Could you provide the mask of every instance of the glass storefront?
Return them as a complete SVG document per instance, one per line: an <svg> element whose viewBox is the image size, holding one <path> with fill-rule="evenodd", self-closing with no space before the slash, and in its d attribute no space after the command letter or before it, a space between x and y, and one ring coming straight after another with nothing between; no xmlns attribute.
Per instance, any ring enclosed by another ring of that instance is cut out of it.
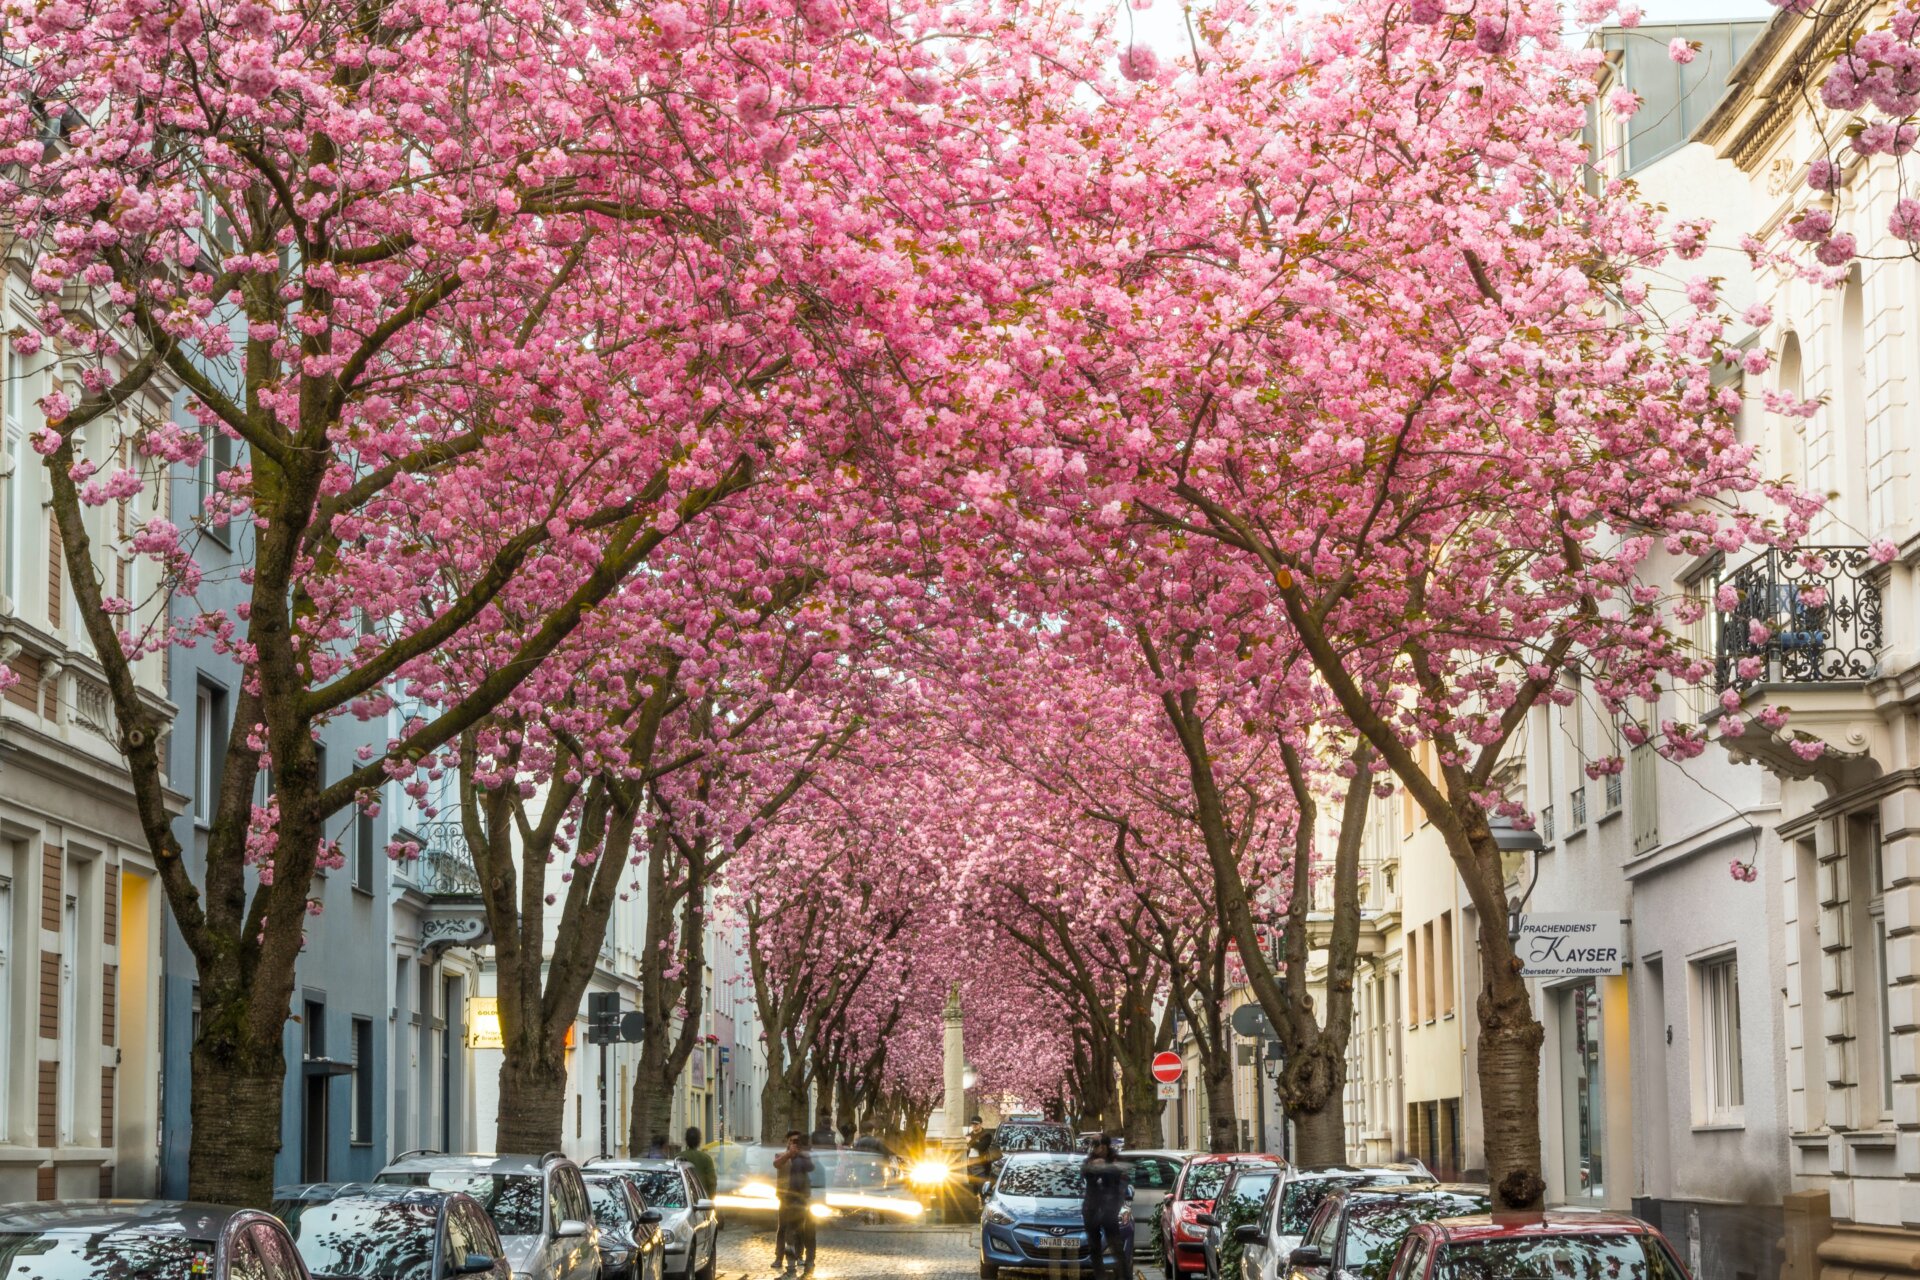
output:
<svg viewBox="0 0 1920 1280"><path fill-rule="evenodd" d="M1560 1016L1560 1065L1564 1138L1566 1193L1568 1200L1601 1200L1605 1192L1604 1146L1605 1142L1604 1084L1602 1078L1602 1026L1598 984L1593 978L1556 991Z"/></svg>

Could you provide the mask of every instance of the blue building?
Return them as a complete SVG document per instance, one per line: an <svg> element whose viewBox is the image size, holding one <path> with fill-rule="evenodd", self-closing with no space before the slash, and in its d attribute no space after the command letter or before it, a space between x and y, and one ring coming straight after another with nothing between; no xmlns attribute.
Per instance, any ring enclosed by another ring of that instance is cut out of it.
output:
<svg viewBox="0 0 1920 1280"><path fill-rule="evenodd" d="M314 894L324 909L308 921L308 945L301 959L284 1039L287 1072L276 1181L370 1178L388 1158L389 1081L395 1012L389 955L390 900L396 890L385 853L387 818L351 811L337 815L328 829L346 857L346 866L317 876ZM205 645L171 652L168 694L179 710L169 749L169 769L191 799L174 827L196 876L204 869L206 826L237 699L240 667ZM199 1022L198 987L192 955L169 913L164 929L160 1194L177 1197L186 1194L189 1143L191 1050ZM223 531L201 530L195 550L204 578L198 598L175 600L175 610L231 608L247 597L240 572L251 560L251 529L238 523ZM181 528L189 528L237 446L217 437L200 469L179 468L173 479L172 509ZM387 725L346 721L330 726L322 737L323 764L330 779L354 765L357 747L384 738Z"/></svg>

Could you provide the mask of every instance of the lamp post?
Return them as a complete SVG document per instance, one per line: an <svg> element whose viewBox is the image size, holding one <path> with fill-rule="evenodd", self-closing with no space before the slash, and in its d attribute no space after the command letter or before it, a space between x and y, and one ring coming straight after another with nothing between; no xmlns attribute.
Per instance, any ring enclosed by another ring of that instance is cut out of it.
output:
<svg viewBox="0 0 1920 1280"><path fill-rule="evenodd" d="M1487 822L1497 848L1502 852L1539 853L1544 852L1546 845L1536 830L1516 827L1510 818L1500 815L1489 815ZM1518 941L1520 913L1538 882L1538 862L1536 857L1529 860L1531 873L1525 890L1509 902L1508 930L1510 942Z"/></svg>

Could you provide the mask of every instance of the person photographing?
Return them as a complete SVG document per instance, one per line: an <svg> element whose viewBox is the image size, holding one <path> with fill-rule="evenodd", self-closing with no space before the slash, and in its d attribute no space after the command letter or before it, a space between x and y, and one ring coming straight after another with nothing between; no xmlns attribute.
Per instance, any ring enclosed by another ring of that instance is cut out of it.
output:
<svg viewBox="0 0 1920 1280"><path fill-rule="evenodd" d="M1083 1222L1087 1235L1093 1278L1100 1280L1105 1276L1105 1252L1110 1245L1114 1250L1118 1276L1125 1280L1132 1278L1132 1227L1122 1225L1121 1215L1131 1198L1131 1167L1118 1159L1112 1136L1104 1133L1094 1140L1084 1164Z"/></svg>
<svg viewBox="0 0 1920 1280"><path fill-rule="evenodd" d="M815 1227L810 1211L811 1192L814 1163L805 1133L792 1129L786 1136L786 1146L774 1159L778 1208L775 1261L783 1276L812 1275L815 1267L816 1243Z"/></svg>

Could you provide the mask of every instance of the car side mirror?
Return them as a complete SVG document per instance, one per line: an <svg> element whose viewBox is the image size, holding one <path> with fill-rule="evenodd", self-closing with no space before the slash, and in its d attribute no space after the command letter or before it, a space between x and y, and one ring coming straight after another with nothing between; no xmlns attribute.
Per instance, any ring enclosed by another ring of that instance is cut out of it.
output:
<svg viewBox="0 0 1920 1280"><path fill-rule="evenodd" d="M563 1239L579 1238L586 1235L589 1230L588 1224L582 1220L567 1219L561 1222L556 1231L556 1238Z"/></svg>
<svg viewBox="0 0 1920 1280"><path fill-rule="evenodd" d="M647 1209L640 1214L638 1220L644 1224L657 1224L662 1221L662 1215L658 1209Z"/></svg>
<svg viewBox="0 0 1920 1280"><path fill-rule="evenodd" d="M1304 1246L1294 1250L1289 1256L1288 1263L1289 1268L1320 1268L1328 1265L1328 1257L1320 1248Z"/></svg>
<svg viewBox="0 0 1920 1280"><path fill-rule="evenodd" d="M714 1201L710 1198L702 1198L697 1200L694 1207L696 1211L701 1211L706 1212L714 1210L715 1206Z"/></svg>
<svg viewBox="0 0 1920 1280"><path fill-rule="evenodd" d="M1195 1221L1200 1225L1210 1227L1219 1226L1219 1218L1215 1215L1211 1213L1202 1213L1195 1216Z"/></svg>
<svg viewBox="0 0 1920 1280"><path fill-rule="evenodd" d="M473 1275L491 1272L495 1264L494 1258L488 1254L465 1253L455 1269L455 1275Z"/></svg>
<svg viewBox="0 0 1920 1280"><path fill-rule="evenodd" d="M1263 1227L1255 1222L1237 1226L1234 1232L1234 1238L1240 1245L1257 1245L1265 1243L1265 1235Z"/></svg>

